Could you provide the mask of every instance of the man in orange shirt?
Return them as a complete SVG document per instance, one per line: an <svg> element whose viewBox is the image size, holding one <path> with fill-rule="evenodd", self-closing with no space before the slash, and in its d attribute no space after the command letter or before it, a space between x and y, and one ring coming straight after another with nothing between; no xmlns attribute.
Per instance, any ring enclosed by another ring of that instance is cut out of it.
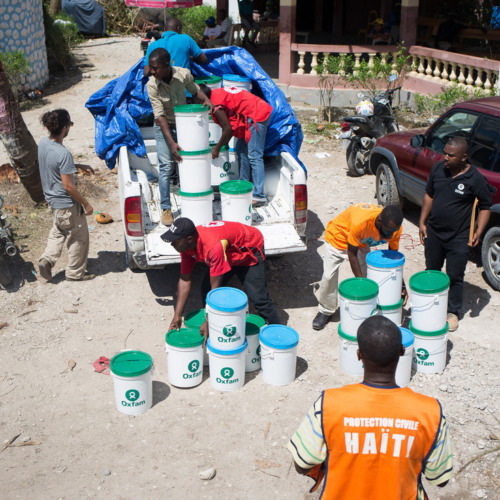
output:
<svg viewBox="0 0 500 500"><path fill-rule="evenodd" d="M321 499L328 500L381 499L388 500L423 500L427 498L422 483L422 474L431 485L445 486L453 474L453 460L448 426L439 401L435 398L416 393L408 387L400 388L396 385L395 374L399 358L405 354L400 329L390 320L381 316L373 316L363 321L358 330L358 359L362 361L364 368L364 382L324 391L315 403L288 444L298 472L315 479L316 483L311 491L315 491L325 476Z"/></svg>
<svg viewBox="0 0 500 500"><path fill-rule="evenodd" d="M338 307L338 273L341 264L348 258L354 276L359 277L366 276L366 255L372 247L387 243L391 250L398 250L402 227L403 214L399 208L394 206L388 206L382 209L381 205L363 204L359 203L350 206L334 219L328 223L325 234L324 257L323 256L324 266L323 275L316 293L319 304L319 311L313 321L313 329L320 330L324 328Z"/></svg>

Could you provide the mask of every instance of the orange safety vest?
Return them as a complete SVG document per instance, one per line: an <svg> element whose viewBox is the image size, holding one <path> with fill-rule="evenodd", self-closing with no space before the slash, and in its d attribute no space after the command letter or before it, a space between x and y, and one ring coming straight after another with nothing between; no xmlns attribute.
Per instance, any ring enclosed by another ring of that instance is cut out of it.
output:
<svg viewBox="0 0 500 500"><path fill-rule="evenodd" d="M369 386L364 384L355 384L324 391L322 419L323 429L328 451L326 463L326 475L322 499L343 500L415 500L423 463L433 447L439 428L441 416L441 408L437 399L416 393L409 388L397 388L389 389Z"/></svg>

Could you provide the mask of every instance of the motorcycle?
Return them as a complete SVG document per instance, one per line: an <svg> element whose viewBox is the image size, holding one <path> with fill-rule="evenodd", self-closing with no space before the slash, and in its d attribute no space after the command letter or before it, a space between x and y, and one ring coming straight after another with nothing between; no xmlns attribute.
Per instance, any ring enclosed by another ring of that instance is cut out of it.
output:
<svg viewBox="0 0 500 500"><path fill-rule="evenodd" d="M363 94L358 94L360 101L356 109L356 115L345 117L341 127L340 137L342 141L342 149L346 151L346 158L350 174L354 176L361 176L369 172L369 155L377 139L389 133L399 131L399 124L393 113L392 101L394 93L402 88L399 86L391 89L391 83L397 79L397 75L390 75L388 89L379 94L373 99Z"/></svg>
<svg viewBox="0 0 500 500"><path fill-rule="evenodd" d="M17 254L17 249L12 240L12 234L9 228L11 223L7 222L7 216L1 213L4 203L4 199L0 194L0 285L5 287L11 284L13 280L12 273L9 264L5 260L5 256L12 258Z"/></svg>

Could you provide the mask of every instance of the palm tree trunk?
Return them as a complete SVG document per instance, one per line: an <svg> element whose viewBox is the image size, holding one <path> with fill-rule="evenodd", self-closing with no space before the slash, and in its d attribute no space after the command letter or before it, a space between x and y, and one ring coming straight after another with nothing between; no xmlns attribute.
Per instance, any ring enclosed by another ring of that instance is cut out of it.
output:
<svg viewBox="0 0 500 500"><path fill-rule="evenodd" d="M12 165L18 174L21 181L33 201L37 203L44 200L40 177L38 161L38 152L37 145L31 134L27 128L20 111L18 102L14 97L7 75L0 60L0 138L6 150Z"/></svg>
<svg viewBox="0 0 500 500"><path fill-rule="evenodd" d="M58 14L61 10L61 0L50 0L50 4L49 11L52 17Z"/></svg>

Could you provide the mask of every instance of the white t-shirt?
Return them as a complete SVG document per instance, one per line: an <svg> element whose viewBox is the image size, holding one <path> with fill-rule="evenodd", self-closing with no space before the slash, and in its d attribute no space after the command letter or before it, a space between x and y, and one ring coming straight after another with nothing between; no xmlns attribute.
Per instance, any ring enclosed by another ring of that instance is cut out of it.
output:
<svg viewBox="0 0 500 500"><path fill-rule="evenodd" d="M221 26L221 32L225 34L223 38L223 40L227 43L225 44L229 44L229 37L231 30L232 24L231 19L228 17L222 21Z"/></svg>
<svg viewBox="0 0 500 500"><path fill-rule="evenodd" d="M219 36L222 32L221 25L217 25L213 28L206 26L204 33L204 36L208 37L209 40L212 40Z"/></svg>

